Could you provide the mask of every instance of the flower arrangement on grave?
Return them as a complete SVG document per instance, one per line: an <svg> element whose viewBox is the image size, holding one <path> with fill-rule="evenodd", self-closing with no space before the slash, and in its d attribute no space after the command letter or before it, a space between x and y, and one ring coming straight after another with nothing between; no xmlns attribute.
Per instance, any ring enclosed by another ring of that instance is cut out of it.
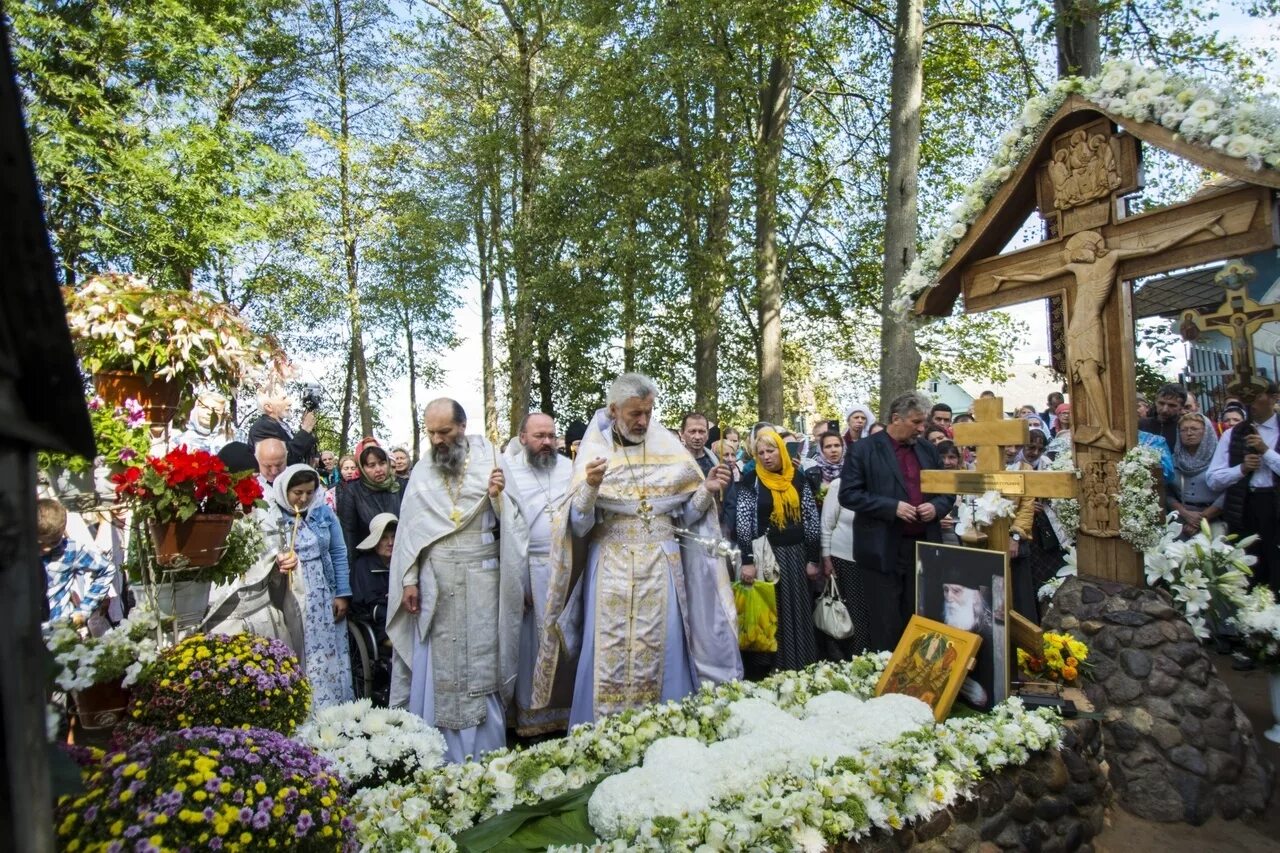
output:
<svg viewBox="0 0 1280 853"><path fill-rule="evenodd" d="M355 851L345 787L328 762L297 742L270 730L194 727L166 733L153 740L143 740L103 757L83 771L85 792L61 798L57 808L56 830L61 850L254 850Z"/></svg>
<svg viewBox="0 0 1280 853"><path fill-rule="evenodd" d="M356 789L421 781L430 770L442 765L447 747L438 729L428 724L420 717L402 709L374 707L368 698L321 709L297 731L295 738L333 763L337 772Z"/></svg>
<svg viewBox="0 0 1280 853"><path fill-rule="evenodd" d="M1088 657L1088 647L1082 642L1067 634L1044 632L1042 650L1038 656L1019 648L1017 652L1017 665L1022 672L1033 679L1061 683L1071 686L1077 685Z"/></svg>
<svg viewBox="0 0 1280 853"><path fill-rule="evenodd" d="M962 537L985 530L996 520L1002 518L1013 518L1016 514L1016 504L996 490L990 490L979 496L962 496L958 512L958 522L955 528L956 534Z"/></svg>
<svg viewBox="0 0 1280 853"><path fill-rule="evenodd" d="M128 719L132 726L144 729L170 730L198 726L272 729L290 735L307 715L311 704L311 688L294 653L280 640L253 635L195 634L164 651L154 662L144 668L136 683Z"/></svg>
<svg viewBox="0 0 1280 853"><path fill-rule="evenodd" d="M1145 577L1149 586L1162 585L1172 596L1175 604L1201 639L1210 637L1210 622L1232 611L1246 600L1252 565L1257 559L1245 551L1257 537L1253 536L1237 541L1234 535L1214 535L1208 522L1202 520L1200 531L1188 540L1178 541L1183 529L1181 524L1172 513L1160 543L1145 554Z"/></svg>
<svg viewBox="0 0 1280 853"><path fill-rule="evenodd" d="M68 324L83 367L90 375L118 369L191 385L207 384L228 389L236 388L247 381L283 371L284 355L273 339L256 333L233 308L195 290L155 289L145 277L113 273L91 277L81 288L63 288Z"/></svg>
<svg viewBox="0 0 1280 853"><path fill-rule="evenodd" d="M1087 78L1069 77L1058 80L1048 92L1027 102L1018 118L999 140L1000 144L993 159L950 212L948 220L922 250L897 287L892 307L900 316L908 313L916 296L937 284L939 270L1036 142L1050 120L1070 95L1077 94L1113 114L1129 121L1155 123L1179 135L1181 139L1239 159L1252 170L1280 169L1280 111L1270 104L1243 97L1232 90L1129 62L1110 62L1098 76Z"/></svg>
<svg viewBox="0 0 1280 853"><path fill-rule="evenodd" d="M1280 671L1280 608L1271 589L1260 584L1244 597L1232 619L1239 631L1251 657L1262 667L1275 671Z"/></svg>
<svg viewBox="0 0 1280 853"><path fill-rule="evenodd" d="M146 426L146 417L142 405L132 398L128 398L119 406L108 405L100 396L90 395L86 401L99 456L106 466L115 468L147 455L150 449L150 439ZM37 468L47 471L62 468L75 474L93 470L95 460L73 454L41 450L37 455Z"/></svg>
<svg viewBox="0 0 1280 853"><path fill-rule="evenodd" d="M613 838L589 827L602 840L581 840L593 850L695 849L704 843L718 849L819 848L924 819L970 792L980 775L1025 762L1033 751L1055 747L1062 736L1052 712L1027 710L1014 698L986 716L955 718L939 726L921 715L921 726L854 748L850 755L814 757L787 750L783 765L769 768L747 788L712 796L708 805L680 815L658 814L634 827L624 819ZM779 673L758 683L738 682L706 687L685 699L610 716L593 725L577 727L564 738L517 751L500 750L474 762L440 767L418 783L361 790L353 797L358 841L366 851L455 850L454 836L519 805L532 807L641 764L652 749L696 751L694 742L721 753L720 743L758 714L786 713L794 723L870 699L889 655L873 653L838 664L820 663L801 671ZM886 717L865 707L868 732L882 730ZM627 808L609 810L607 797L600 811L626 816Z"/></svg>
<svg viewBox="0 0 1280 853"><path fill-rule="evenodd" d="M136 682L144 667L156 659L159 651L156 635L157 621L154 612L136 607L126 619L99 637L83 637L70 621L48 625L45 642L53 656L56 669L54 679L59 688L68 692L86 689L97 683L122 681L122 686L129 687Z"/></svg>

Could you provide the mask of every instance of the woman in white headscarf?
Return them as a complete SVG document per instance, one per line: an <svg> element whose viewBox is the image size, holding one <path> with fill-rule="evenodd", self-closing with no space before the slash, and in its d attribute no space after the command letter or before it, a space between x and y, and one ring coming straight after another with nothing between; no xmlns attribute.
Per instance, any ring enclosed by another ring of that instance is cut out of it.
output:
<svg viewBox="0 0 1280 853"><path fill-rule="evenodd" d="M869 435L870 428L874 421L874 416L869 408L862 404L855 404L846 413L845 418L846 428L843 436L846 447L846 451L858 440Z"/></svg>
<svg viewBox="0 0 1280 853"><path fill-rule="evenodd" d="M320 492L318 471L308 465L296 464L287 468L275 480L268 498L267 520L288 537L276 559L277 568L290 574L294 593L301 599L304 671L313 688L313 711L354 699L346 621L351 596L347 551L341 526Z"/></svg>

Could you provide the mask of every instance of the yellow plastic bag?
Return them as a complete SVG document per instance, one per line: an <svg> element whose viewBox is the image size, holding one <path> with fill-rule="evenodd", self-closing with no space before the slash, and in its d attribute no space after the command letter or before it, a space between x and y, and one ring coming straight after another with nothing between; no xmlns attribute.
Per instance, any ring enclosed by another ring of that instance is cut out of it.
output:
<svg viewBox="0 0 1280 853"><path fill-rule="evenodd" d="M738 617L739 648L744 651L763 652L777 652L777 620L776 583L758 581L750 585L739 583L733 583L734 596Z"/></svg>

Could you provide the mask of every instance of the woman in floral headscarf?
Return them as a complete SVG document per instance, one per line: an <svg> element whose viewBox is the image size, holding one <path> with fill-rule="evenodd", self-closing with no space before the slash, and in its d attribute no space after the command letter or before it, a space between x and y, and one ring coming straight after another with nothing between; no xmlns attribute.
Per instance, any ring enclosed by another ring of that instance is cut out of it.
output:
<svg viewBox="0 0 1280 853"><path fill-rule="evenodd" d="M819 513L809 481L794 465L779 434L772 429L763 428L754 432L753 447L756 464L752 471L745 473L739 485L737 505L737 540L742 552L742 581L749 584L757 579L757 555L753 552L754 540L766 535L779 571L776 590L778 617L777 654L743 652L744 665L749 677L761 677L772 669L799 669L817 660L817 648L812 614L813 604L810 582L820 579L821 527Z"/></svg>

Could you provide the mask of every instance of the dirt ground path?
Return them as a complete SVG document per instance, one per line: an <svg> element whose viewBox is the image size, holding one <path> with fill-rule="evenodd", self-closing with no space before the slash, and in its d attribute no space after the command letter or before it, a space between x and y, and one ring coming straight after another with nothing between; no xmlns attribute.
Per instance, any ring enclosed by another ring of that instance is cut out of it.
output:
<svg viewBox="0 0 1280 853"><path fill-rule="evenodd" d="M1180 823L1157 823L1136 817L1115 806L1109 812L1107 829L1094 842L1097 853L1169 853L1174 850L1201 853L1259 853L1263 851L1280 851L1280 783L1274 789L1266 814L1245 820L1225 821L1217 817L1198 827ZM1280 769L1280 746L1262 738L1261 733L1274 723L1270 703L1268 674L1261 670L1241 672L1232 671L1230 657L1219 655L1214 658L1214 664L1238 703L1248 716L1263 747L1264 753L1274 766Z"/></svg>

